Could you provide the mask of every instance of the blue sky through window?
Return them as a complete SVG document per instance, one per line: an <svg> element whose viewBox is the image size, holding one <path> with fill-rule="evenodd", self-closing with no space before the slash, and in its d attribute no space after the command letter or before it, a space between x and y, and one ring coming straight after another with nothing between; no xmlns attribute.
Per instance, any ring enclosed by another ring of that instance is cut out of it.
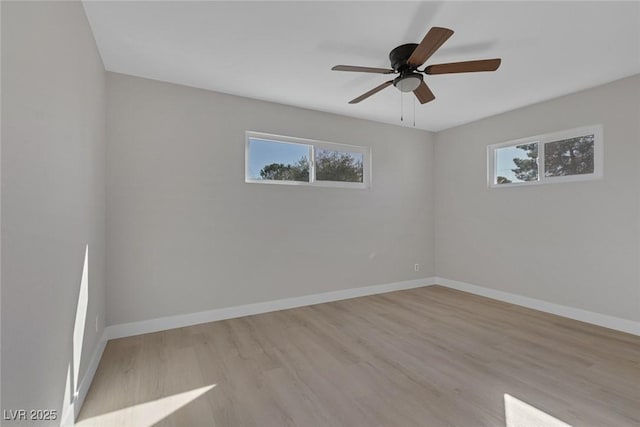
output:
<svg viewBox="0 0 640 427"><path fill-rule="evenodd" d="M252 179L262 179L260 175L260 170L265 166L273 163L294 164L303 157L310 158L310 146L301 144L285 143L256 138L250 138L249 143L250 147L249 152L249 177Z"/></svg>
<svg viewBox="0 0 640 427"><path fill-rule="evenodd" d="M513 182L525 182L516 177L512 170L513 169L517 168L517 166L513 161L514 158L519 159L528 159L526 151L515 146L510 146L512 147L499 148L495 150L496 154L496 177L502 176Z"/></svg>

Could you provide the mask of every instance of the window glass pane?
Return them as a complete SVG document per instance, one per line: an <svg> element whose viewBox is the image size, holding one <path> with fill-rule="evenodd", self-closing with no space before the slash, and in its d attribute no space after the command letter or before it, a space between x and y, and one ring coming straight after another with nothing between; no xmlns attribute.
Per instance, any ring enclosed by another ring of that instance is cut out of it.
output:
<svg viewBox="0 0 640 427"><path fill-rule="evenodd" d="M317 148L315 152L316 180L321 181L333 181L362 183L364 174L363 161L363 154L358 153L321 149Z"/></svg>
<svg viewBox="0 0 640 427"><path fill-rule="evenodd" d="M545 151L544 155L545 161L545 176L550 177L585 174L590 174L594 172L594 135L587 135L579 137L545 143Z"/></svg>
<svg viewBox="0 0 640 427"><path fill-rule="evenodd" d="M525 144L495 149L495 184L504 184L531 181L538 181L538 143L536 143Z"/></svg>
<svg viewBox="0 0 640 427"><path fill-rule="evenodd" d="M288 143L284 143L254 138L249 138L249 156L247 176L251 179L260 180L276 180L309 182L309 168L310 146L302 144Z"/></svg>

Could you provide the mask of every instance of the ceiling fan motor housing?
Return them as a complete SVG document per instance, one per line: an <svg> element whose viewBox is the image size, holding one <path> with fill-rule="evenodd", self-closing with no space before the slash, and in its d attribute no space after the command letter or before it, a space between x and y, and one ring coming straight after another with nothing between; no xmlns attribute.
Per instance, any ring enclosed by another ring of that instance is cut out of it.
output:
<svg viewBox="0 0 640 427"><path fill-rule="evenodd" d="M389 53L389 57L393 70L397 72L401 72L410 69L407 65L407 61L419 44L410 43L401 45L395 48Z"/></svg>
<svg viewBox="0 0 640 427"><path fill-rule="evenodd" d="M414 43L410 43L401 45L395 48L390 52L389 57L391 65L395 72L400 73L398 77L393 80L393 85L402 92L410 92L414 90L419 86L423 79L422 75L414 72L415 68L406 64L408 60L418 45Z"/></svg>

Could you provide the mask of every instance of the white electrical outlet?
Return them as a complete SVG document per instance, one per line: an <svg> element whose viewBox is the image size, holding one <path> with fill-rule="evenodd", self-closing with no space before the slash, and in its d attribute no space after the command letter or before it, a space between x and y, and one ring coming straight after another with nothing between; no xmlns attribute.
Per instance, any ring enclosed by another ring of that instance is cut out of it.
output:
<svg viewBox="0 0 640 427"><path fill-rule="evenodd" d="M415 272L419 272L420 270L420 264L415 264L414 266L414 270Z"/></svg>

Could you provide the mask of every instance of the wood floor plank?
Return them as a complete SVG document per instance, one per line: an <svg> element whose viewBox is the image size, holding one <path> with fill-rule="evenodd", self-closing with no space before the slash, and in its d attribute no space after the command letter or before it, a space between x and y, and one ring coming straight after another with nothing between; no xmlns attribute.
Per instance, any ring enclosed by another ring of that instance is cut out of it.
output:
<svg viewBox="0 0 640 427"><path fill-rule="evenodd" d="M431 426L505 426L505 393L523 402L517 409L532 407L574 427L640 426L640 337L623 333L438 286L433 286L244 317L109 341L77 423L80 427L106 426Z"/></svg>

